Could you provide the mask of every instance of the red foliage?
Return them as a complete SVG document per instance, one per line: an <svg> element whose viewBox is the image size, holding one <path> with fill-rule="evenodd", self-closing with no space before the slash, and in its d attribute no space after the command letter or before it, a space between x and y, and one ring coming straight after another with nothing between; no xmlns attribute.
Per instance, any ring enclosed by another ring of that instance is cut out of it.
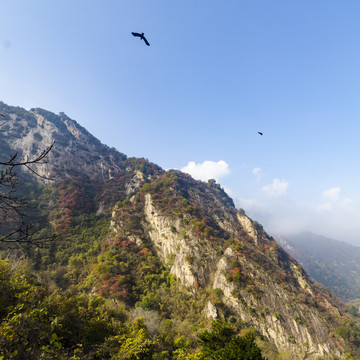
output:
<svg viewBox="0 0 360 360"><path fill-rule="evenodd" d="M141 255L152 255L152 251L151 250L147 248L143 248L140 252Z"/></svg>
<svg viewBox="0 0 360 360"><path fill-rule="evenodd" d="M127 248L131 246L133 243L132 241L128 240L124 240L121 242L121 246L124 248Z"/></svg>
<svg viewBox="0 0 360 360"><path fill-rule="evenodd" d="M102 296L112 296L124 301L126 301L129 299L130 293L128 289L128 285L124 282L126 282L126 278L123 276L118 275L120 276L113 277L109 279L102 281L101 285L101 289L99 290L99 294Z"/></svg>

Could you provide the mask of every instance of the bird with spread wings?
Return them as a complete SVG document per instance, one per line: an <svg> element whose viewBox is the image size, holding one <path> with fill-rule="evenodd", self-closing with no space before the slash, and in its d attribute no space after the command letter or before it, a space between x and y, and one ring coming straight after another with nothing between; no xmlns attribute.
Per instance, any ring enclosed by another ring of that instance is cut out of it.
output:
<svg viewBox="0 0 360 360"><path fill-rule="evenodd" d="M140 37L140 40L144 40L144 41L147 46L150 46L150 44L147 40L144 35L144 33L139 34L141 33L132 32L132 35L136 37Z"/></svg>

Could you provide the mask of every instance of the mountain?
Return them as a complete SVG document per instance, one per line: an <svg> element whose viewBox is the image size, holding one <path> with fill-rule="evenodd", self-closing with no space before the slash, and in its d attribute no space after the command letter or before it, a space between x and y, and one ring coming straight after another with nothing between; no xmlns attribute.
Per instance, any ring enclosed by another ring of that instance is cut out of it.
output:
<svg viewBox="0 0 360 360"><path fill-rule="evenodd" d="M16 151L19 157L29 157L56 142L45 163L35 166L40 178L31 171L21 172L19 187L25 184L32 207L29 218L41 233L57 232L57 239L46 248L29 248L30 267L18 279L27 279L27 286L18 284L8 265L3 264L3 288L12 283L14 303L0 297L0 314L3 324L0 346L15 356L58 356L65 359L82 352L84 358L153 359L189 359L197 353L198 358L205 359L195 342L195 333L209 327L212 320L222 319L230 323L248 340L254 334L265 356L270 359L290 357L307 359L320 357L337 359L359 353L360 329L354 319L347 317L342 304L337 298L311 279L295 259L267 234L260 224L235 208L233 201L215 181L200 182L177 170L166 171L144 159L130 158L102 144L73 120L62 113L58 115L38 108L30 111L0 103L0 113L5 114L0 140L0 155L7 158ZM31 321L37 323L34 335L28 332ZM50 329L35 338L35 332L42 328ZM17 332L23 340L14 343ZM32 347L20 347L25 343L32 343ZM3 246L3 257L9 254Z"/></svg>
<svg viewBox="0 0 360 360"><path fill-rule="evenodd" d="M279 240L280 244L295 258L296 258L312 278L330 289L339 297L346 301L354 300L360 298L360 248L343 242L308 232L304 232L299 234L285 237Z"/></svg>
<svg viewBox="0 0 360 360"><path fill-rule="evenodd" d="M60 178L69 176L73 178L86 176L90 179L97 179L106 180L119 173L126 156L104 145L97 139L89 133L75 121L69 118L63 113L56 115L48 111L38 108L27 111L18 107L10 107L0 101L0 112L6 115L1 131L6 135L0 145L0 149L2 157L9 156L10 151L16 151L19 158L31 157L35 154L43 150L55 142L56 146L47 157L47 164L38 168L38 173L42 176Z"/></svg>

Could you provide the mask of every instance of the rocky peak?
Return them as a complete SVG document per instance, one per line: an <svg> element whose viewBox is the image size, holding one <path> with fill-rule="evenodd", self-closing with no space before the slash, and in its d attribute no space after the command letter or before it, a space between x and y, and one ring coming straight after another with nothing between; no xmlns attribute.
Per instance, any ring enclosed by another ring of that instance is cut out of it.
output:
<svg viewBox="0 0 360 360"><path fill-rule="evenodd" d="M104 145L76 122L62 113L58 115L39 108L32 109L28 111L18 107L12 107L0 102L0 112L5 115L4 122L0 136L2 154L11 157L10 149L18 153L18 158L26 158L31 159L34 155L40 153L54 143L54 147L47 157L46 164L36 167L36 171L42 176L48 178L59 178L79 176L85 174L92 179L106 180L122 171L122 163L126 160L126 156Z"/></svg>

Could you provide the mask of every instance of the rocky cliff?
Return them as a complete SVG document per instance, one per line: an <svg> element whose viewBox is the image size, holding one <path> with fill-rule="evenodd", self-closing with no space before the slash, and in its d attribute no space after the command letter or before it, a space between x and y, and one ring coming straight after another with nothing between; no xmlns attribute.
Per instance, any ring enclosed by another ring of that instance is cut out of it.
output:
<svg viewBox="0 0 360 360"><path fill-rule="evenodd" d="M131 201L137 204L142 234L151 239L157 254L188 291L195 293L201 289L218 294L218 298L210 297L204 304L204 312L210 319L222 316L239 318L248 325L256 328L266 340L271 342L279 349L285 350L299 358L310 358L320 356L342 357L343 348L329 335L337 327L340 314L335 305L335 298L327 294L309 278L300 265L279 246L274 239L270 238L259 224L238 211L232 206L231 201L219 186L196 182L186 175L176 171L169 171L159 179L149 181ZM115 207L113 214L112 228L117 233L126 227L123 207ZM122 235L138 243L143 241L130 230Z"/></svg>
<svg viewBox="0 0 360 360"><path fill-rule="evenodd" d="M41 166L36 166L36 171L43 177L61 179L68 176L75 177L85 175L92 179L108 180L121 171L123 162L126 156L102 144L75 121L69 118L63 113L57 115L39 108L35 108L28 111L18 107L12 107L0 102L0 113L5 114L2 120L0 153L4 159L8 158L16 152L18 159L31 159L54 143L56 144L46 159L46 163Z"/></svg>

